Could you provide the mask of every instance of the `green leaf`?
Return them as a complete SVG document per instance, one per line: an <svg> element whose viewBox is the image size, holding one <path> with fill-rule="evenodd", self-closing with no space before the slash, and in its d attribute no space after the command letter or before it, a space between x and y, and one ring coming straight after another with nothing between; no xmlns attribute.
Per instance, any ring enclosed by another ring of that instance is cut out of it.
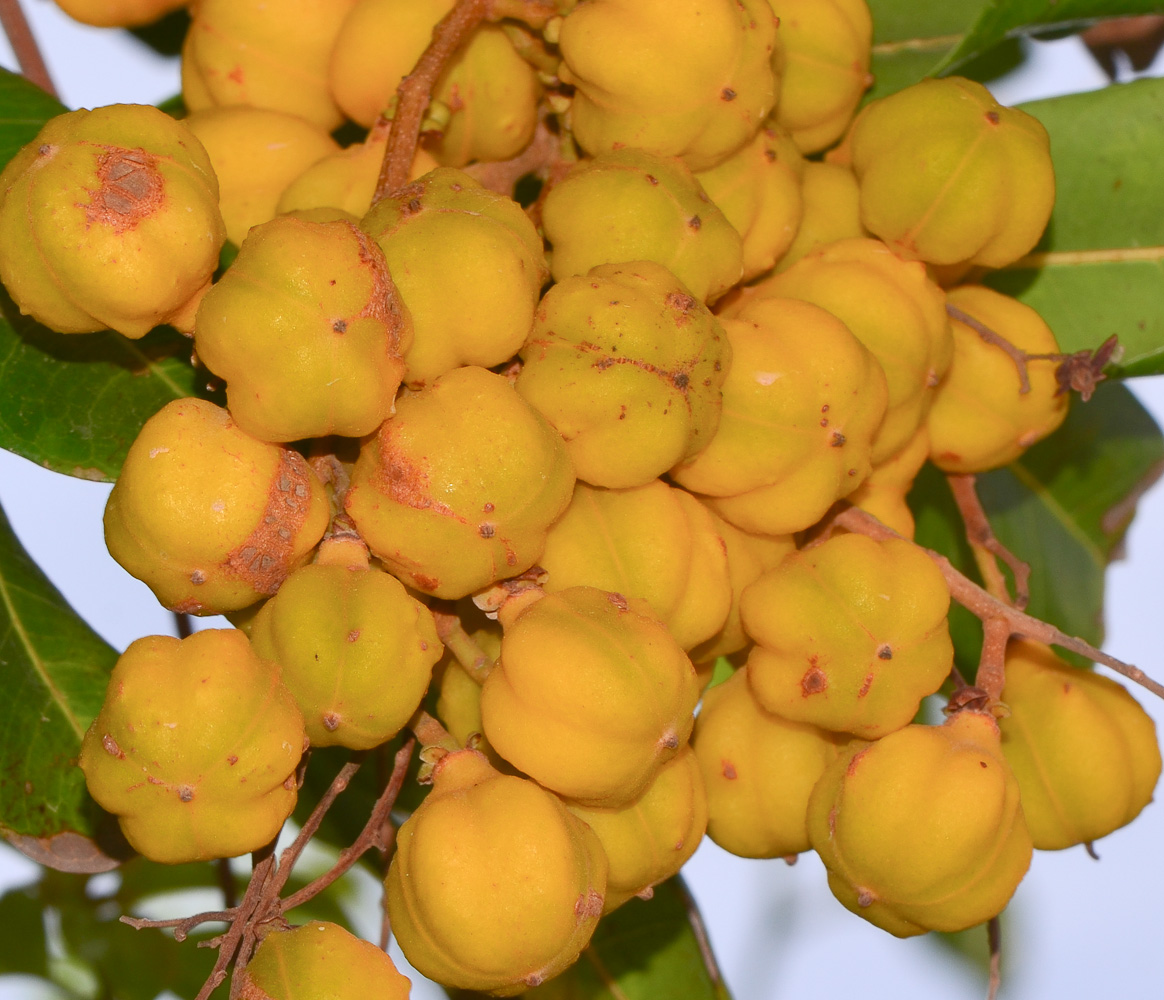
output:
<svg viewBox="0 0 1164 1000"><path fill-rule="evenodd" d="M1054 435L1034 447L1013 465L977 477L978 492L997 538L1032 568L1029 613L1097 646L1103 635L1104 571L1119 547L1134 512L1137 499L1164 469L1164 437L1148 413L1125 387L1110 382L1101 384L1092 400L1085 404L1075 400L1065 424ZM917 518L917 542L949 556L960 570L977 579L958 515L940 473L927 466L908 498ZM981 642L981 630L969 614L960 609L950 617L960 668L973 674Z"/></svg>
<svg viewBox="0 0 1164 1000"><path fill-rule="evenodd" d="M577 963L557 978L522 995L530 1000L659 1000L731 1000L725 986L706 966L687 907L694 906L679 876L656 887L651 900L633 899L603 918Z"/></svg>
<svg viewBox="0 0 1164 1000"><path fill-rule="evenodd" d="M33 139L47 120L66 111L66 107L20 75L0 68L0 166L6 165L19 149Z"/></svg>
<svg viewBox="0 0 1164 1000"><path fill-rule="evenodd" d="M994 288L1015 296L1037 310L1052 328L1064 352L1095 348L1111 334L1117 334L1125 351L1114 371L1122 376L1164 373L1164 186L1159 183L1158 164L1164 161L1164 80L1145 80L1093 92L1023 104L1022 108L1040 120L1049 132L1056 175L1056 203L1048 228L1034 254L984 279Z"/></svg>
<svg viewBox="0 0 1164 1000"><path fill-rule="evenodd" d="M0 974L41 974L46 970L47 953L41 904L38 899L38 887L34 885L11 890L0 898L0 927L4 927L4 933L0 935Z"/></svg>
<svg viewBox="0 0 1164 1000"><path fill-rule="evenodd" d="M71 608L23 550L0 509L0 675L3 692L0 711L0 830L17 848L39 862L76 871L101 871L118 863L104 852L107 819L89 798L82 773L75 764L83 734L101 706L109 675L117 654ZM103 841L99 849L92 837Z"/></svg>

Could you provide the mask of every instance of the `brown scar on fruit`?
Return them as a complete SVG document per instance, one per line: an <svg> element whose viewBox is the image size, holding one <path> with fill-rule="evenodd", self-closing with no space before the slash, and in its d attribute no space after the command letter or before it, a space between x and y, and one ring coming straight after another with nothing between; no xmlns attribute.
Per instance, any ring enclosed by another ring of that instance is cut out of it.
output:
<svg viewBox="0 0 1164 1000"><path fill-rule="evenodd" d="M264 514L256 528L246 540L226 557L223 568L228 576L242 580L258 593L273 594L289 573L294 538L300 531L307 517L310 498L309 477L314 475L304 459L296 453L284 450L270 488Z"/></svg>
<svg viewBox="0 0 1164 1000"><path fill-rule="evenodd" d="M807 697L824 692L828 686L828 678L826 673L818 667L814 656L810 661L810 668L801 679L802 696Z"/></svg>
<svg viewBox="0 0 1164 1000"><path fill-rule="evenodd" d="M574 914L579 920L589 917L596 917L601 916L604 903L604 896L592 888L588 893L580 894L574 905Z"/></svg>
<svg viewBox="0 0 1164 1000"><path fill-rule="evenodd" d="M874 678L874 674L870 673L865 676L865 677L862 685L857 694L858 699L865 697L871 688Z"/></svg>
<svg viewBox="0 0 1164 1000"><path fill-rule="evenodd" d="M721 760L721 773L726 780L736 780L738 776L738 773L732 763L726 760Z"/></svg>
<svg viewBox="0 0 1164 1000"><path fill-rule="evenodd" d="M846 776L851 777L855 774L860 761L871 747L866 747L855 754L851 759L846 769Z"/></svg>
<svg viewBox="0 0 1164 1000"><path fill-rule="evenodd" d="M329 712L322 715L322 724L329 732L333 732L340 726L340 717L335 713Z"/></svg>
<svg viewBox="0 0 1164 1000"><path fill-rule="evenodd" d="M103 147L106 151L97 160L97 190L89 190L90 202L85 208L87 225L102 224L119 233L135 228L139 222L157 212L165 202L164 181L156 166L158 157L141 149L130 150L117 147Z"/></svg>
<svg viewBox="0 0 1164 1000"><path fill-rule="evenodd" d="M859 906L863 908L869 906L876 901L877 897L872 891L864 888L858 889L857 902Z"/></svg>
<svg viewBox="0 0 1164 1000"><path fill-rule="evenodd" d="M108 753L120 760L124 760L126 755L120 748L114 737L110 734L105 734L102 739L102 746Z"/></svg>
<svg viewBox="0 0 1164 1000"><path fill-rule="evenodd" d="M612 592L607 595L608 601L621 611L627 611L629 607L627 599L622 595L616 592Z"/></svg>

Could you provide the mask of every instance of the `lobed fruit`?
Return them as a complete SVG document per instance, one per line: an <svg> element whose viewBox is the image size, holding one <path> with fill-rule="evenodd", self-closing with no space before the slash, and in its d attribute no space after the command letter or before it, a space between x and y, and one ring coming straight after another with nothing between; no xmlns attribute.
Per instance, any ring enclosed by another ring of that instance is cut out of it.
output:
<svg viewBox="0 0 1164 1000"><path fill-rule="evenodd" d="M550 978L573 963L587 943L604 907L607 862L597 838L586 824L569 813L557 798L530 780L497 773L475 750L463 750L441 757L434 770L432 791L397 832L397 846L384 884L392 930L410 963L421 973L451 987L511 997Z"/></svg>
<svg viewBox="0 0 1164 1000"><path fill-rule="evenodd" d="M800 192L803 210L794 238L784 254L776 263L776 271L784 271L809 253L828 244L868 235L860 223L859 186L850 166L809 160L804 163L800 184Z"/></svg>
<svg viewBox="0 0 1164 1000"><path fill-rule="evenodd" d="M198 398L172 401L147 421L131 446L106 506L104 517L105 541L111 555L130 573L147 584L162 604L175 612L208 615L241 609L273 594L292 569L304 562L326 529L330 511L322 483L298 453L254 439L238 428L226 410Z"/></svg>
<svg viewBox="0 0 1164 1000"><path fill-rule="evenodd" d="M1029 866L1033 848L1019 799L1019 786L1001 751L997 724L991 716L962 710L940 726L909 725L873 743L855 741L825 769L808 802L809 839L828 870L830 889L846 908L900 938L934 930L956 932L984 922L1002 911Z"/></svg>
<svg viewBox="0 0 1164 1000"><path fill-rule="evenodd" d="M307 743L301 715L280 680L279 666L258 657L241 631L207 629L183 639L154 635L133 642L115 664L102 708L83 739L80 760L90 793L101 806L117 816L123 832L134 849L153 861L174 864L235 856L260 849L271 842L297 803L296 768Z"/></svg>
<svg viewBox="0 0 1164 1000"><path fill-rule="evenodd" d="M135 340L163 322L188 331L199 299L209 287L226 234L218 207L219 187L209 157L190 129L152 106L114 105L90 111L83 109L54 117L9 162L0 175L0 278L21 312L59 333L86 333L111 328Z"/></svg>
<svg viewBox="0 0 1164 1000"><path fill-rule="evenodd" d="M187 5L190 0L56 0L57 5L71 17L80 22L99 27L135 27L152 23L167 14Z"/></svg>

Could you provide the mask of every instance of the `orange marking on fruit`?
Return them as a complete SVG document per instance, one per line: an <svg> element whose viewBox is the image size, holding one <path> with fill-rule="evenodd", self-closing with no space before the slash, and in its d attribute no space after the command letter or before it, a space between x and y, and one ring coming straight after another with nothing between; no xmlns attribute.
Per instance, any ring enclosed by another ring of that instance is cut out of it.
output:
<svg viewBox="0 0 1164 1000"><path fill-rule="evenodd" d="M854 775L861 760L870 748L866 747L855 754L850 761L846 769L846 775L850 777Z"/></svg>
<svg viewBox="0 0 1164 1000"><path fill-rule="evenodd" d="M871 688L874 678L874 674L870 673L865 676L865 677L862 685L858 692L857 696L859 699L865 697Z"/></svg>
<svg viewBox="0 0 1164 1000"><path fill-rule="evenodd" d="M812 657L810 661L811 666L801 679L802 696L807 697L824 692L828 686L828 675L816 665L816 658Z"/></svg>
<svg viewBox="0 0 1164 1000"><path fill-rule="evenodd" d="M738 776L736 769L730 761L722 760L721 763L721 772L726 780L736 780Z"/></svg>
<svg viewBox="0 0 1164 1000"><path fill-rule="evenodd" d="M135 228L139 222L157 212L165 202L164 181L156 165L159 158L141 149L132 150L116 147L103 147L107 150L97 160L97 189L89 192L91 199L85 208L87 225L101 224L119 233Z"/></svg>

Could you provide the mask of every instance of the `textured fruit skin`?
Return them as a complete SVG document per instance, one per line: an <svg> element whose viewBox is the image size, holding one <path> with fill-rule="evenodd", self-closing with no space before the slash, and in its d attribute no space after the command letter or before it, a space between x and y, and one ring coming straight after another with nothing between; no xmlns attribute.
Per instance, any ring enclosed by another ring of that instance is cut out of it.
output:
<svg viewBox="0 0 1164 1000"><path fill-rule="evenodd" d="M154 635L133 642L115 664L102 709L83 739L80 761L91 794L104 809L117 815L124 834L135 850L152 860L170 864L235 856L257 850L271 841L295 806L297 794L294 772L306 744L302 718L282 683L277 664L258 658L243 633L232 630L206 630L182 639Z"/></svg>
<svg viewBox="0 0 1164 1000"><path fill-rule="evenodd" d="M606 886L607 862L595 835L584 822L571 815L557 798L531 781L497 773L477 751L461 750L438 761L431 792L398 831L396 850L385 883L392 930L407 958L417 970L448 987L479 990L498 996L512 996L553 976L573 963L589 940L602 909Z"/></svg>
<svg viewBox="0 0 1164 1000"><path fill-rule="evenodd" d="M83 23L99 27L133 27L152 23L165 15L186 5L189 0L56 0L57 5L72 18Z"/></svg>
<svg viewBox="0 0 1164 1000"><path fill-rule="evenodd" d="M718 425L722 387L730 361L730 347L716 319L666 268L649 261L594 267L587 276L567 278L552 287L538 306L533 329L520 352L524 363L516 383L518 392L545 416L566 441L578 478L593 485L621 488L645 485L706 446Z"/></svg>
<svg viewBox="0 0 1164 1000"><path fill-rule="evenodd" d="M512 358L528 335L542 286L549 273L539 235L516 201L486 189L462 171L440 167L377 204L360 224L380 244L394 280L413 321L414 340L406 355L406 383L418 388L459 365L495 366ZM449 292L449 275L456 275L456 295Z"/></svg>
<svg viewBox="0 0 1164 1000"><path fill-rule="evenodd" d="M406 724L426 692L434 665L443 653L430 610L410 596L397 579L378 569L337 564L312 564L291 573L274 598L265 603L252 624L251 638L258 655L277 661L283 667L283 680L304 716L308 736L313 746L340 745L362 751L386 742Z"/></svg>
<svg viewBox="0 0 1164 1000"><path fill-rule="evenodd" d="M277 205L284 189L309 166L339 149L338 145L324 129L286 112L240 105L203 110L189 115L185 121L206 149L219 180L221 209L228 237L237 246L242 244L251 227L274 219Z"/></svg>
<svg viewBox="0 0 1164 1000"><path fill-rule="evenodd" d="M264 441L284 442L335 434L356 438L373 432L391 413L404 370L403 352L411 340L411 326L378 245L353 223L341 221L316 223L284 215L254 228L244 241L235 262L202 300L195 321L195 345L200 361L227 382L227 401L232 417L244 431Z"/></svg>
<svg viewBox="0 0 1164 1000"><path fill-rule="evenodd" d="M930 454L928 429L923 425L899 452L874 467L862 484L847 498L849 502L873 515L904 538L913 540L915 532L915 520L906 500L915 479Z"/></svg>
<svg viewBox="0 0 1164 1000"><path fill-rule="evenodd" d="M838 745L835 736L808 724L789 721L764 711L752 696L744 669L738 671L723 683L706 691L691 741L707 793L708 834L715 843L736 856L754 858L788 857L810 849L805 816L809 795L826 767L838 754Z"/></svg>
<svg viewBox="0 0 1164 1000"><path fill-rule="evenodd" d="M1096 840L1131 822L1151 800L1162 766L1154 721L1122 686L1099 674L1069 666L1048 647L1028 641L1012 642L1006 656L1006 681L1002 697L1011 714L1001 719L1002 749L1018 781L1027 822L1036 849L1056 850Z"/></svg>
<svg viewBox="0 0 1164 1000"><path fill-rule="evenodd" d="M667 267L701 302L716 299L742 278L742 246L740 236L680 158L655 156L639 149L621 149L578 162L563 179L552 187L542 206L542 223L548 241L552 244L551 268L555 281L586 273L595 266L628 261L650 260Z"/></svg>
<svg viewBox="0 0 1164 1000"><path fill-rule="evenodd" d="M910 725L872 744L855 741L827 768L809 798L808 829L811 842L829 871L829 887L845 907L900 938L935 930L953 932L980 924L1001 912L1029 867L1033 847L1019 800L1019 787L1001 751L997 725L990 716L963 711L940 726Z"/></svg>
<svg viewBox="0 0 1164 1000"><path fill-rule="evenodd" d="M674 756L690 735L699 686L691 663L645 603L588 587L578 587L534 601L508 621L504 607L501 615L504 631L500 658L483 686L481 707L485 736L502 757L549 789L587 805L618 807L641 795L660 767Z"/></svg>
<svg viewBox="0 0 1164 1000"><path fill-rule="evenodd" d="M1000 106L982 84L959 77L926 80L868 105L854 125L852 135L852 165L860 183L862 223L904 257L946 266L962 262L1001 268L1033 249L1048 222L1056 191L1047 133L1039 121L1022 111Z"/></svg>
<svg viewBox="0 0 1164 1000"><path fill-rule="evenodd" d="M745 590L740 603L744 628L757 644L748 657L747 672L753 694L764 708L783 717L870 739L883 737L911 721L922 698L936 691L950 672L954 656L946 618L951 598L941 573L922 549L904 540L875 541L863 535L838 535L814 547L793 553Z"/></svg>
<svg viewBox="0 0 1164 1000"><path fill-rule="evenodd" d="M731 317L750 296L799 298L820 306L835 314L874 355L885 371L889 393L888 411L875 439L873 461L878 465L900 450L923 422L933 399L935 387L948 368L953 354L953 339L945 309L945 296L918 261L902 261L885 245L873 239L850 239L828 244L808 253L792 267L746 290L723 314Z"/></svg>
<svg viewBox="0 0 1164 1000"><path fill-rule="evenodd" d="M408 1000L411 982L397 970L389 955L374 945L354 936L338 924L320 921L312 921L287 930L275 928L267 934L244 969L239 972L241 1000L367 1000L370 996L382 1000Z"/></svg>
<svg viewBox="0 0 1164 1000"><path fill-rule="evenodd" d="M865 0L768 0L779 21L782 49L780 98L774 116L777 123L789 131L793 140L805 154L818 152L833 144L843 134L864 92L873 80L869 73L872 41L872 19Z"/></svg>
<svg viewBox="0 0 1164 1000"><path fill-rule="evenodd" d="M569 508L550 529L539 564L550 575L544 589L552 593L576 586L588 586L646 600L682 648L688 649L712 637L723 626L730 607L731 591L726 552L713 515L688 493L657 480L643 486L622 490L608 490L577 483Z"/></svg>
<svg viewBox="0 0 1164 1000"><path fill-rule="evenodd" d="M800 184L800 192L803 210L794 238L784 254L776 264L776 271L786 270L794 263L813 250L830 243L869 235L860 223L859 188L856 178L849 166L827 162L810 161L805 162Z"/></svg>
<svg viewBox="0 0 1164 1000"><path fill-rule="evenodd" d="M778 98L778 84L771 68L772 52L778 43L774 17L765 0L593 0L575 7L561 25L559 41L563 58L560 79L577 88L571 111L571 124L576 140L591 156L627 145L665 156L682 156L692 170L706 170L727 158L750 140Z"/></svg>
<svg viewBox="0 0 1164 1000"><path fill-rule="evenodd" d="M371 551L406 584L438 597L455 599L531 568L541 554L549 525L567 508L575 481L565 446L551 426L519 396L505 378L481 368L465 366L439 377L428 389L400 398L394 414L361 449L346 499L346 509Z"/></svg>
<svg viewBox="0 0 1164 1000"><path fill-rule="evenodd" d="M136 340L160 323L170 322L187 331L197 299L208 289L226 235L218 208L219 187L208 155L188 127L154 108L135 105L114 105L90 111L80 110L54 117L12 158L0 176L0 277L21 312L62 333L85 333L110 328Z"/></svg>
<svg viewBox="0 0 1164 1000"><path fill-rule="evenodd" d="M299 454L252 438L236 426L227 411L200 399L188 398L169 403L146 423L131 446L104 513L105 540L111 555L130 573L147 584L165 607L177 612L207 615L242 609L275 592L291 570L304 561L326 530L330 507L322 484Z"/></svg>
<svg viewBox="0 0 1164 1000"><path fill-rule="evenodd" d="M836 500L847 496L870 472L873 440L886 412L887 392L885 375L873 355L838 318L814 304L794 299L758 298L744 300L722 324L731 348L732 364L723 385L723 408L715 435L699 454L671 470L672 477L684 487L705 496L720 515L743 530L768 535L789 534L812 526Z"/></svg>
<svg viewBox="0 0 1164 1000"><path fill-rule="evenodd" d="M767 123L750 142L719 165L696 175L696 179L742 238L742 281L749 281L771 268L789 248L798 230L803 210L800 182L806 163L784 130Z"/></svg>
<svg viewBox="0 0 1164 1000"><path fill-rule="evenodd" d="M634 896L647 893L652 887L676 874L696 850L706 830L708 815L706 795L698 764L690 748L684 747L677 756L663 766L646 790L630 804L616 809L591 808L566 802L570 811L589 825L598 837L609 862L606 899L603 913L609 913Z"/></svg>
<svg viewBox="0 0 1164 1000"><path fill-rule="evenodd" d="M182 92L187 107L192 113L219 106L244 106L269 109L297 116L328 132L341 124L343 117L328 88L327 66L341 24L356 0L281 0L277 5L258 0L200 0L191 6L192 21L182 51Z"/></svg>
<svg viewBox="0 0 1164 1000"><path fill-rule="evenodd" d="M1067 416L1070 393L1060 392L1056 374L1058 361L1033 359L1026 364L1031 391L1022 394L1018 371L1012 358L1000 348L988 343L972 328L955 318L952 322L955 353L950 367L939 386L926 422L930 439L930 459L945 472L977 473L1007 465L1019 457L1030 446L1057 429ZM1059 350L1054 334L1034 309L1014 299L980 285L964 285L947 292L947 302L1030 354L1057 354Z"/></svg>

